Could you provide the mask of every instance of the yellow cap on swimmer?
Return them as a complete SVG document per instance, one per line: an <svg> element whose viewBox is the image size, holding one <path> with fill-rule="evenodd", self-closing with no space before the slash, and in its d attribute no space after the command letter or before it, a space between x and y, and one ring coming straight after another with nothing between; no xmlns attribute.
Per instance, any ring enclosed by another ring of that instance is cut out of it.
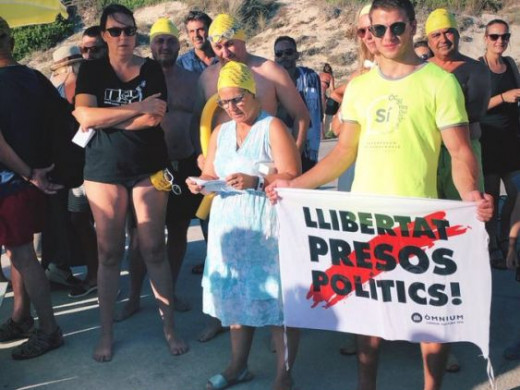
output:
<svg viewBox="0 0 520 390"><path fill-rule="evenodd" d="M252 93L252 94L256 94L256 84L254 79L253 74L249 67L242 63L234 61L231 61L224 65L220 71L217 86L218 90L227 87L236 87L244 89Z"/></svg>
<svg viewBox="0 0 520 390"><path fill-rule="evenodd" d="M366 4L366 5L362 7L360 11L359 10L358 18L360 18L365 15L367 15L371 12L370 11L372 5L370 4Z"/></svg>
<svg viewBox="0 0 520 390"><path fill-rule="evenodd" d="M245 32L240 23L237 19L228 14L219 14L213 21L209 27L208 36L209 41L215 43L219 42L221 40L226 39L224 40L235 39L245 41L246 37Z"/></svg>
<svg viewBox="0 0 520 390"><path fill-rule="evenodd" d="M175 36L177 39L179 35L179 30L172 21L167 18L159 18L152 26L150 32L150 42L154 39L155 36L160 35L166 35Z"/></svg>
<svg viewBox="0 0 520 390"><path fill-rule="evenodd" d="M431 12L426 21L425 26L425 34L428 35L433 32L438 30L451 28L458 29L457 23L454 15L447 10L443 8L439 8Z"/></svg>

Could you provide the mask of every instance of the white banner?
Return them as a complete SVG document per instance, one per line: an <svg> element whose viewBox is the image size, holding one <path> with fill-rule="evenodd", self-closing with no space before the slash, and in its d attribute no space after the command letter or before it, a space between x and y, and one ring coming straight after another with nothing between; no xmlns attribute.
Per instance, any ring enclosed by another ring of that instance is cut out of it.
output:
<svg viewBox="0 0 520 390"><path fill-rule="evenodd" d="M484 224L476 219L476 205L467 202L379 196L326 191L279 189L280 200L277 207L280 224L279 247L285 321L287 326L341 331L381 337L388 340L406 340L414 342L447 342L470 341L480 348L484 357L488 359L491 294L491 276L487 246L488 239Z"/></svg>

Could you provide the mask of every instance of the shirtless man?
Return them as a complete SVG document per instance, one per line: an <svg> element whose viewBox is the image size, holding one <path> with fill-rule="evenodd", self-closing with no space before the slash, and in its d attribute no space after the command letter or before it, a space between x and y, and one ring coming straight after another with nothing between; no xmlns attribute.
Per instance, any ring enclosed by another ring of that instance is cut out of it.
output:
<svg viewBox="0 0 520 390"><path fill-rule="evenodd" d="M236 19L227 14L219 14L210 25L208 38L219 62L207 68L201 75L199 81L199 91L192 121L192 134L199 134L200 115L207 100L217 93L217 82L220 70L228 61L236 61L244 63L252 70L256 82L257 98L261 101L262 109L270 114L276 116L279 105L283 106L293 121L292 133L301 154L304 150L310 118L308 111L293 82L286 70L274 62L264 58L250 54L246 49L245 32ZM213 317L199 337L199 341L204 342L210 340L223 330L219 320ZM227 114L221 109L217 109L213 121L213 127L230 119Z"/></svg>
<svg viewBox="0 0 520 390"><path fill-rule="evenodd" d="M175 63L180 49L177 27L167 18L160 18L153 25L150 32L150 45L153 57L161 65L166 81L168 92L168 109L161 124L164 131L174 182L182 188L179 195L170 192L166 218L166 226L168 231L167 254L171 269L174 295L174 309L178 311L190 311L190 305L178 298L175 292L176 283L187 247L187 231L201 200L201 196L192 194L186 186L185 181L188 176L200 176L200 171L196 164L197 155L193 140L190 135L189 128L196 95L190 93L197 82L198 76L195 72L186 71ZM145 265L139 255L139 251L132 248L132 257L130 261L130 275L131 283L129 300L118 317L119 321L127 318L135 313L139 309L141 287L146 271Z"/></svg>

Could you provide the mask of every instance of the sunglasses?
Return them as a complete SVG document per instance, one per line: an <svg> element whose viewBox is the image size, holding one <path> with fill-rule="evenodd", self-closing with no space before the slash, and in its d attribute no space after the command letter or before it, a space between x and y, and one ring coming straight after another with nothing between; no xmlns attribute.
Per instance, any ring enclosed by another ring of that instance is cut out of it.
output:
<svg viewBox="0 0 520 390"><path fill-rule="evenodd" d="M136 27L132 26L122 28L120 27L113 27L106 29L112 38L113 37L119 37L124 31L125 36L133 36L135 35L137 30Z"/></svg>
<svg viewBox="0 0 520 390"><path fill-rule="evenodd" d="M510 40L511 34L512 33L507 33L503 34L490 34L486 35L490 38L491 41L496 41L500 38L504 41L506 42Z"/></svg>
<svg viewBox="0 0 520 390"><path fill-rule="evenodd" d="M369 33L369 29L368 27L366 28L358 28L357 31L357 36L361 39L363 39L365 36L368 31Z"/></svg>
<svg viewBox="0 0 520 390"><path fill-rule="evenodd" d="M91 47L83 46L85 47L81 47L80 50L82 54L90 53L95 54L99 53L103 48L104 47L98 46L89 46Z"/></svg>
<svg viewBox="0 0 520 390"><path fill-rule="evenodd" d="M405 32L406 28L406 22L396 22L389 26L388 26L380 24L377 24L370 26L370 30L373 35L378 38L382 38L386 33L387 29L390 29L390 32L395 36L399 36L403 34Z"/></svg>
<svg viewBox="0 0 520 390"><path fill-rule="evenodd" d="M242 94L230 99L225 100L219 99L218 98L217 103L221 108L226 109L228 108L230 104L237 105L238 105L242 103L245 96L245 93L242 93Z"/></svg>
<svg viewBox="0 0 520 390"><path fill-rule="evenodd" d="M283 55L287 56L291 56L295 54L296 52L296 50L292 48L288 48L283 50L275 51L275 56L279 58L283 56Z"/></svg>

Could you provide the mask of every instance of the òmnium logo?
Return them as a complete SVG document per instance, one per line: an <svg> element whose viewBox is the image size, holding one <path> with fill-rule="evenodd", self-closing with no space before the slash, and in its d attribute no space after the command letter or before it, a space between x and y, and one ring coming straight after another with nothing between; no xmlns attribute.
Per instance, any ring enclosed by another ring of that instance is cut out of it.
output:
<svg viewBox="0 0 520 390"><path fill-rule="evenodd" d="M464 315L460 314L445 315L443 316L439 315L421 314L416 312L412 314L411 319L413 322L418 323L424 322L431 325L447 325L460 324L464 323Z"/></svg>

